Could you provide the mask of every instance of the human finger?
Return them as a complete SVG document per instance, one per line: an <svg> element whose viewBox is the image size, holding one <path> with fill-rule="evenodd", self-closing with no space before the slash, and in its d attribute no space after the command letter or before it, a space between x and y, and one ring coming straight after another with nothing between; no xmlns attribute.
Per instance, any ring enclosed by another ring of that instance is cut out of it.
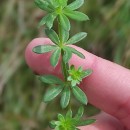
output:
<svg viewBox="0 0 130 130"><path fill-rule="evenodd" d="M110 115L103 112L94 117L94 118L98 120L94 123L90 125L86 126L83 126L79 128L82 130L124 130L124 129L123 125L119 122L120 121Z"/></svg>
<svg viewBox="0 0 130 130"><path fill-rule="evenodd" d="M130 93L130 74L129 70L111 62L98 57L78 47L74 46L73 47L84 54L86 58L82 59L73 54L73 56L70 61L70 64L74 64L76 67L81 66L85 69L90 68L92 68L93 72L94 73L90 76L84 79L81 85L82 89L84 90L88 97L90 103L101 109L106 112L114 116L120 120L126 127L130 129L130 123L129 125L130 115L130 105L129 101L130 97L129 91ZM50 56L50 53L44 54L36 54L32 52L32 48L38 45L50 43L52 42L48 39L43 38L39 38L32 41L29 45L26 50L26 60L28 64L32 70L39 74L52 74L61 75L60 67L59 65L55 68L53 68L50 64L49 60Z"/></svg>

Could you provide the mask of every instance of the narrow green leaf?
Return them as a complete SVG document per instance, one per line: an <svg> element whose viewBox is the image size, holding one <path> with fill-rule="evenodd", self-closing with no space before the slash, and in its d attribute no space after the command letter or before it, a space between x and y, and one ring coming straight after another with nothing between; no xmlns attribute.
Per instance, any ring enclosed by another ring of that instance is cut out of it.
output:
<svg viewBox="0 0 130 130"><path fill-rule="evenodd" d="M55 9L59 7L59 6L63 6L61 4L61 0L49 0L47 1L51 1L51 2Z"/></svg>
<svg viewBox="0 0 130 130"><path fill-rule="evenodd" d="M73 110L69 109L66 114L66 118L72 118L72 111Z"/></svg>
<svg viewBox="0 0 130 130"><path fill-rule="evenodd" d="M67 7L67 1L69 0L58 0L60 5L62 6L63 9L66 5Z"/></svg>
<svg viewBox="0 0 130 130"><path fill-rule="evenodd" d="M71 10L75 10L82 6L84 2L84 0L75 0L75 1L68 5L67 8L69 8Z"/></svg>
<svg viewBox="0 0 130 130"><path fill-rule="evenodd" d="M50 15L48 14L42 18L38 25L38 27L43 26L47 21L47 17Z"/></svg>
<svg viewBox="0 0 130 130"><path fill-rule="evenodd" d="M64 86L55 86L57 87L52 87L49 89L48 90L45 94L43 100L43 101L47 103L48 102L52 100L57 96L58 96L61 91L62 91L63 87Z"/></svg>
<svg viewBox="0 0 130 130"><path fill-rule="evenodd" d="M84 70L84 72L82 76L82 78L84 78L92 74L93 70L91 69L86 69L88 70Z"/></svg>
<svg viewBox="0 0 130 130"><path fill-rule="evenodd" d="M39 79L43 82L49 84L58 84L63 85L63 81L59 78L53 75L43 75L45 76L40 76Z"/></svg>
<svg viewBox="0 0 130 130"><path fill-rule="evenodd" d="M46 19L46 24L49 29L51 29L53 25L55 18L56 20L57 15L53 13L50 13Z"/></svg>
<svg viewBox="0 0 130 130"><path fill-rule="evenodd" d="M63 28L61 28L62 40L62 42L64 45L69 38L69 31L68 31Z"/></svg>
<svg viewBox="0 0 130 130"><path fill-rule="evenodd" d="M55 129L56 130L61 130L60 126L56 126Z"/></svg>
<svg viewBox="0 0 130 130"><path fill-rule="evenodd" d="M55 127L55 130L64 130L64 127L60 125L59 125Z"/></svg>
<svg viewBox="0 0 130 130"><path fill-rule="evenodd" d="M70 29L70 22L68 18L63 14L59 15L59 21L62 27L67 31L71 30Z"/></svg>
<svg viewBox="0 0 130 130"><path fill-rule="evenodd" d="M89 17L85 14L78 11L73 11L68 9L64 9L64 14L65 14L72 19L79 21L84 21L89 20Z"/></svg>
<svg viewBox="0 0 130 130"><path fill-rule="evenodd" d="M72 125L69 127L70 128L66 130L75 130L75 126L73 125Z"/></svg>
<svg viewBox="0 0 130 130"><path fill-rule="evenodd" d="M57 34L54 30L50 29L45 29L45 32L46 34L52 41L53 42L56 44L60 43L59 42L59 38Z"/></svg>
<svg viewBox="0 0 130 130"><path fill-rule="evenodd" d="M67 49L69 48L65 46L63 49L64 49L64 52L63 59L65 63L68 63L72 56L72 51L71 53L70 49Z"/></svg>
<svg viewBox="0 0 130 130"><path fill-rule="evenodd" d="M58 120L62 122L63 121L65 120L64 116L62 114L58 114Z"/></svg>
<svg viewBox="0 0 130 130"><path fill-rule="evenodd" d="M56 121L55 123L57 126L61 125L61 122L60 121Z"/></svg>
<svg viewBox="0 0 130 130"><path fill-rule="evenodd" d="M54 11L59 5L59 2L58 4L57 0L45 0L48 2L50 9L51 7Z"/></svg>
<svg viewBox="0 0 130 130"><path fill-rule="evenodd" d="M59 48L60 49L56 49L52 54L50 59L51 65L55 67L58 63L61 53L61 49Z"/></svg>
<svg viewBox="0 0 130 130"><path fill-rule="evenodd" d="M79 120L83 115L84 111L84 109L82 105L78 110L78 111L74 118Z"/></svg>
<svg viewBox="0 0 130 130"><path fill-rule="evenodd" d="M60 103L62 108L66 108L68 106L70 99L70 91L69 87L65 87L62 94Z"/></svg>
<svg viewBox="0 0 130 130"><path fill-rule="evenodd" d="M77 126L84 126L89 125L95 122L97 120L95 119L87 119L89 120L79 121L79 122Z"/></svg>
<svg viewBox="0 0 130 130"><path fill-rule="evenodd" d="M75 86L76 87L72 87L72 91L76 99L82 103L86 105L88 101L86 95L85 94L79 87Z"/></svg>
<svg viewBox="0 0 130 130"><path fill-rule="evenodd" d="M53 11L53 9L49 7L49 5L47 1L45 0L35 0L35 4L41 9L46 11L49 12Z"/></svg>
<svg viewBox="0 0 130 130"><path fill-rule="evenodd" d="M71 47L67 47L70 48L68 49L72 51L71 52L75 54L80 57L80 58L85 59L85 57L82 53Z"/></svg>
<svg viewBox="0 0 130 130"><path fill-rule="evenodd" d="M74 86L76 86L76 84L80 84L81 83L77 80L72 80L71 83L72 88Z"/></svg>
<svg viewBox="0 0 130 130"><path fill-rule="evenodd" d="M83 32L79 32L81 33L78 33L69 39L66 43L69 44L74 44L80 41L86 37L87 35L87 33Z"/></svg>
<svg viewBox="0 0 130 130"><path fill-rule="evenodd" d="M50 128L54 129L56 126L55 121L53 119L49 124Z"/></svg>
<svg viewBox="0 0 130 130"><path fill-rule="evenodd" d="M38 54L42 54L48 52L53 51L58 47L55 45L40 45L38 46L37 46L33 48L33 52L37 53Z"/></svg>

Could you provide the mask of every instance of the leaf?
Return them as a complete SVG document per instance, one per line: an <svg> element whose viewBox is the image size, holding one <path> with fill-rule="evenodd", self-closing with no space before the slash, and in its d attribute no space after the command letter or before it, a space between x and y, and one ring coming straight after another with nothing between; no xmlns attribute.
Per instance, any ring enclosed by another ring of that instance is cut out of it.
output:
<svg viewBox="0 0 130 130"><path fill-rule="evenodd" d="M53 87L49 89L48 89L44 96L43 101L47 103L48 102L52 100L57 96L58 96L61 91L62 91L63 87L64 86L55 86L57 87Z"/></svg>
<svg viewBox="0 0 130 130"><path fill-rule="evenodd" d="M61 122L60 121L56 121L55 123L57 126L61 125Z"/></svg>
<svg viewBox="0 0 130 130"><path fill-rule="evenodd" d="M55 127L55 130L64 130L64 127L60 125L59 125Z"/></svg>
<svg viewBox="0 0 130 130"><path fill-rule="evenodd" d="M68 9L64 9L64 14L65 14L72 19L79 21L84 21L89 20L89 17L85 14L78 11L73 11Z"/></svg>
<svg viewBox="0 0 130 130"><path fill-rule="evenodd" d="M54 7L54 9L58 8L60 5L60 4L59 0L47 0L50 5Z"/></svg>
<svg viewBox="0 0 130 130"><path fill-rule="evenodd" d="M45 76L40 76L39 79L43 82L49 84L58 84L63 85L64 82L59 78L53 75L43 75Z"/></svg>
<svg viewBox="0 0 130 130"><path fill-rule="evenodd" d="M79 122L77 126L84 126L89 125L95 122L97 120L95 119L87 119L89 120L79 121Z"/></svg>
<svg viewBox="0 0 130 130"><path fill-rule="evenodd" d="M59 38L57 34L54 30L50 29L45 29L45 32L47 36L51 39L53 43L58 44L59 42Z"/></svg>
<svg viewBox="0 0 130 130"><path fill-rule="evenodd" d="M72 123L72 125L70 125L69 129L66 130L75 130L76 126L75 127ZM63 129L62 128L62 130L63 130Z"/></svg>
<svg viewBox="0 0 130 130"><path fill-rule="evenodd" d="M49 124L50 128L54 129L56 126L55 121L53 119Z"/></svg>
<svg viewBox="0 0 130 130"><path fill-rule="evenodd" d="M68 106L70 99L70 91L69 87L65 87L62 94L60 103L62 108L66 108Z"/></svg>
<svg viewBox="0 0 130 130"><path fill-rule="evenodd" d="M84 109L82 105L78 110L78 111L74 118L79 120L83 115L84 111Z"/></svg>
<svg viewBox="0 0 130 130"><path fill-rule="evenodd" d="M45 0L48 2L50 9L51 7L54 11L55 9L55 7L56 9L59 5L57 1L58 0L54 1L56 0Z"/></svg>
<svg viewBox="0 0 130 130"><path fill-rule="evenodd" d="M56 20L57 15L53 13L50 13L46 19L46 24L49 29L51 29L53 25L55 18Z"/></svg>
<svg viewBox="0 0 130 130"><path fill-rule="evenodd" d="M75 1L68 5L67 8L69 8L71 10L75 10L82 6L84 2L84 0L75 0Z"/></svg>
<svg viewBox="0 0 130 130"><path fill-rule="evenodd" d="M41 45L37 46L33 48L33 52L38 53L36 54L41 54L46 53L52 51L53 51L58 47L55 45Z"/></svg>
<svg viewBox="0 0 130 130"><path fill-rule="evenodd" d="M53 11L53 9L49 7L49 5L47 1L43 0L36 0L34 1L37 6L41 9L46 11L49 12Z"/></svg>
<svg viewBox="0 0 130 130"><path fill-rule="evenodd" d="M61 49L59 48L60 49L56 49L52 54L50 59L51 65L55 67L58 63L61 53Z"/></svg>
<svg viewBox="0 0 130 130"><path fill-rule="evenodd" d="M74 86L76 86L76 84L80 84L81 83L77 80L72 80L71 83L72 88Z"/></svg>
<svg viewBox="0 0 130 130"><path fill-rule="evenodd" d="M63 9L65 6L67 6L67 1L69 0L59 0L59 2Z"/></svg>
<svg viewBox="0 0 130 130"><path fill-rule="evenodd" d="M65 30L66 29L61 28L62 40L62 42L64 45L69 38L69 31Z"/></svg>
<svg viewBox="0 0 130 130"><path fill-rule="evenodd" d="M82 76L82 78L84 78L92 74L93 70L92 69L88 69L83 71L84 72Z"/></svg>
<svg viewBox="0 0 130 130"><path fill-rule="evenodd" d="M85 57L82 53L71 47L67 47L70 48L68 49L72 51L71 52L75 54L80 57L80 58L85 59Z"/></svg>
<svg viewBox="0 0 130 130"><path fill-rule="evenodd" d="M68 63L72 56L72 51L71 53L70 49L67 49L69 48L65 46L63 49L64 49L64 52L63 59L65 63Z"/></svg>
<svg viewBox="0 0 130 130"><path fill-rule="evenodd" d="M83 32L79 32L81 33L78 33L69 39L66 43L69 44L73 44L78 42L85 38L87 35L87 33Z"/></svg>
<svg viewBox="0 0 130 130"><path fill-rule="evenodd" d="M66 118L72 118L72 111L73 110L69 109L66 114Z"/></svg>
<svg viewBox="0 0 130 130"><path fill-rule="evenodd" d="M60 130L59 126L57 126L56 125L55 130Z"/></svg>
<svg viewBox="0 0 130 130"><path fill-rule="evenodd" d="M64 116L62 114L58 114L58 120L62 122L63 121L65 120Z"/></svg>
<svg viewBox="0 0 130 130"><path fill-rule="evenodd" d="M59 17L59 21L62 27L67 31L71 30L70 29L70 22L68 18L63 14L60 14Z"/></svg>
<svg viewBox="0 0 130 130"><path fill-rule="evenodd" d="M48 14L42 18L38 25L38 27L43 26L47 21L47 17L50 15Z"/></svg>
<svg viewBox="0 0 130 130"><path fill-rule="evenodd" d="M79 87L75 86L76 87L72 87L72 91L76 99L82 103L86 105L88 101L86 95L85 94Z"/></svg>

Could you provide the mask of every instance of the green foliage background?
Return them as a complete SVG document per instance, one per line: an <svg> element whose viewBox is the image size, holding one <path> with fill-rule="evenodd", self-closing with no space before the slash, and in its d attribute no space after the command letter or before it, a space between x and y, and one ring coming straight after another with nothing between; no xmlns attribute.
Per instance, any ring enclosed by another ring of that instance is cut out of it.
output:
<svg viewBox="0 0 130 130"><path fill-rule="evenodd" d="M33 38L37 37L41 37L45 36L43 33L43 28L39 29L37 27L38 21L46 14L43 12L34 5L33 0L1 0L0 3L0 130L49 130L47 125L48 121L54 118L59 110L58 103L59 105L59 99L47 105L48 104L41 103L43 93L45 92L46 87L42 87L42 84L37 80L35 76L27 66L25 62L24 55L24 51L26 46ZM80 10L85 13L90 17L90 21L80 23L72 21L72 26L71 35L81 31L84 31L88 33L88 37L80 43L78 45L91 52L99 56L117 63L130 69L130 12L130 0L86 0L84 6ZM97 111L91 105L86 111L88 115L92 115ZM74 99L73 104L74 107L78 105ZM53 110L50 109L53 108Z"/></svg>

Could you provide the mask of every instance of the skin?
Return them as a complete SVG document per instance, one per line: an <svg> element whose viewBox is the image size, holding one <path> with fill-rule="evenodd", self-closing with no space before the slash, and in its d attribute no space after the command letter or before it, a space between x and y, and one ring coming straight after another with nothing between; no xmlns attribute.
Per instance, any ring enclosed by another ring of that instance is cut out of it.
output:
<svg viewBox="0 0 130 130"><path fill-rule="evenodd" d="M83 127L79 127L83 130L130 130L130 71L127 69L121 66L101 58L94 55L78 47L74 46L71 47L73 47L84 54L86 58L84 59L79 58L75 55L73 55L69 63L69 64L73 64L77 67L81 66L85 69L91 68L93 71L92 75L84 79L80 86L82 89L86 94L90 103L103 111L105 111L96 116L97 120L94 124ZM28 65L32 70L34 73L39 74L53 74L58 76L62 76L59 63L54 69L50 64L50 60L49 62L50 54L51 53L41 54L36 54L32 52L33 47L34 47L38 45L50 44L54 44L47 38L37 38L35 39L29 43L25 51L25 58Z"/></svg>

